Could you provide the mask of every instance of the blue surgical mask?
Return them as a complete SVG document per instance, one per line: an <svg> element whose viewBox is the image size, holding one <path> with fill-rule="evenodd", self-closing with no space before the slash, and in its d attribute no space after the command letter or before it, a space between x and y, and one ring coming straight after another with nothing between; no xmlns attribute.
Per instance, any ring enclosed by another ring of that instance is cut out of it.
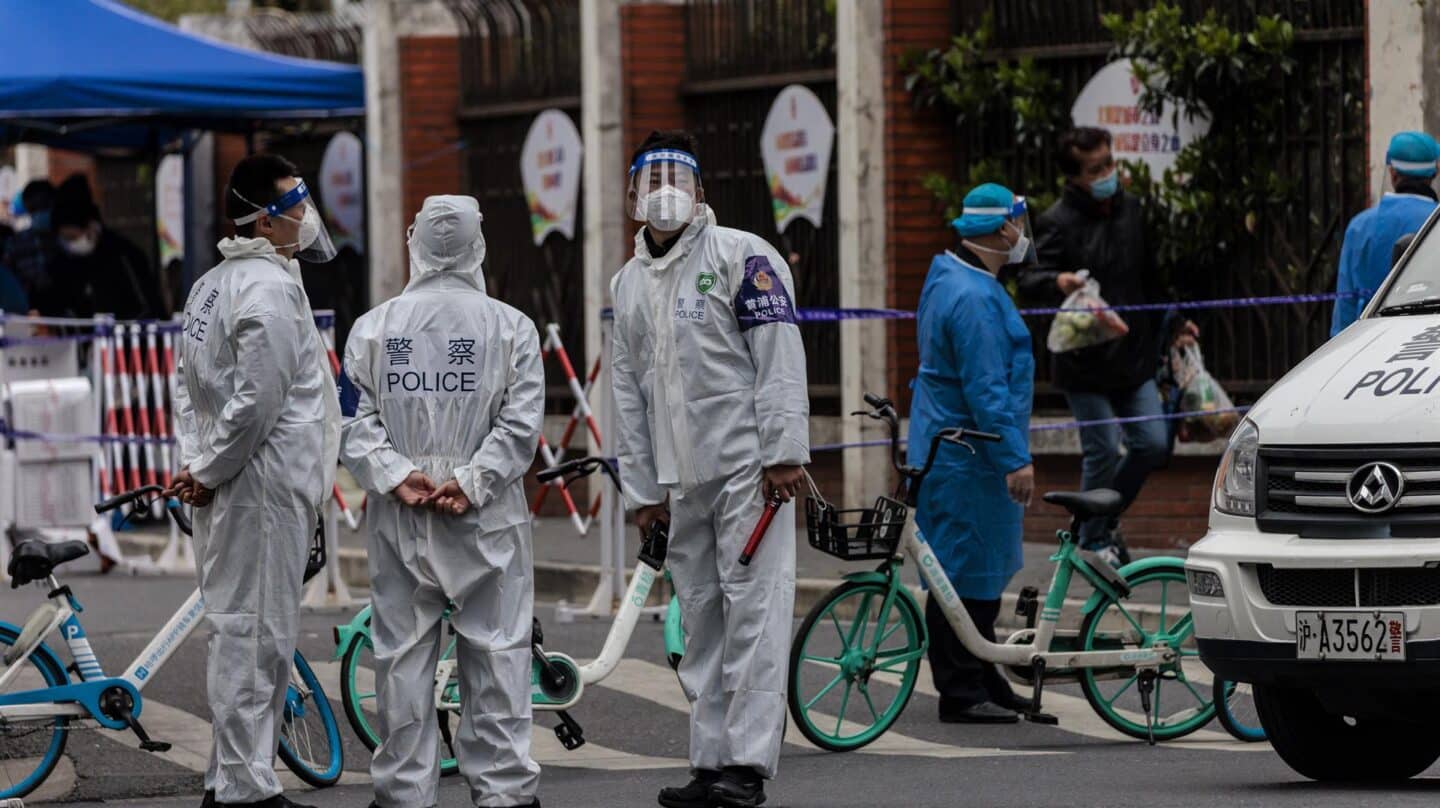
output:
<svg viewBox="0 0 1440 808"><path fill-rule="evenodd" d="M1090 187L1090 192L1093 197L1098 200L1105 200L1110 198L1115 195L1119 188L1118 177L1118 170L1112 168L1112 171L1104 178L1094 181Z"/></svg>

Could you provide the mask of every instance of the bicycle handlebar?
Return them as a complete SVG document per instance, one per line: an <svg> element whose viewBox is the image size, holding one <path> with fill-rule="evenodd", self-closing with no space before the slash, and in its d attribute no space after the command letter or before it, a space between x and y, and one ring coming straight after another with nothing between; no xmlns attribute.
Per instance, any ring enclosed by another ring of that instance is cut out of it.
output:
<svg viewBox="0 0 1440 808"><path fill-rule="evenodd" d="M94 509L97 514L108 512L127 504L134 502L148 495L161 493L166 489L158 485L148 485L128 492L124 492L94 505ZM175 521L180 530L188 536L193 535L193 525L180 506L178 502L167 503L166 510Z"/></svg>
<svg viewBox="0 0 1440 808"><path fill-rule="evenodd" d="M94 509L97 514L107 512L134 501L146 495L163 492L164 488L157 485L149 485L127 492L122 493L94 505Z"/></svg>
<svg viewBox="0 0 1440 808"><path fill-rule="evenodd" d="M1002 437L995 434L959 427L942 429L933 438L923 467L917 468L901 462L900 450L899 419L890 400L871 393L863 393L863 400L871 407L872 411L860 411L852 414L865 416L886 422L890 432L892 466L913 485L919 483L932 469L941 441L965 447L974 453L974 449L967 441L971 439L988 442L1000 442Z"/></svg>
<svg viewBox="0 0 1440 808"><path fill-rule="evenodd" d="M598 469L603 469L618 489L620 485L616 471L606 459L593 456L586 456L562 463L556 466L539 471L536 476L537 480L541 483L549 483L559 478L564 477L568 478L563 484L566 488L574 480L591 475Z"/></svg>

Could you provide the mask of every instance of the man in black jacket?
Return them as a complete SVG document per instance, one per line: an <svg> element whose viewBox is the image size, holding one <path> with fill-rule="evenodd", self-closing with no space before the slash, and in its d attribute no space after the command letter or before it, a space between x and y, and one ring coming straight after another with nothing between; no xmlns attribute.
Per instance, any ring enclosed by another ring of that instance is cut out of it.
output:
<svg viewBox="0 0 1440 808"><path fill-rule="evenodd" d="M1019 284L1024 296L1056 304L1084 285L1078 271L1087 269L1107 302L1116 306L1157 301L1160 294L1152 241L1146 229L1140 201L1120 188L1108 130L1086 127L1062 135L1057 161L1067 180L1062 198L1036 221L1036 267L1020 271ZM1160 344L1159 315L1132 313L1122 315L1131 331L1123 338L1054 356L1053 382L1063 391L1074 416L1081 421L1162 415L1163 409L1155 381ZM1167 462L1171 440L1165 423L1159 419L1125 424L1082 428L1083 488L1114 488L1122 494L1126 507L1136 498L1150 472ZM1081 526L1081 546L1094 550L1117 566L1130 557L1112 519L1098 519ZM1185 321L1183 339L1193 338L1194 325Z"/></svg>

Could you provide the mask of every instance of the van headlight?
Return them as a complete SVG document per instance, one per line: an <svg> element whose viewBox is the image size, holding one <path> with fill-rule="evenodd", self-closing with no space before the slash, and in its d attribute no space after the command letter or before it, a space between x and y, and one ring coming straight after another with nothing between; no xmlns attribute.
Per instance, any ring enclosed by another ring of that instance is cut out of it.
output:
<svg viewBox="0 0 1440 808"><path fill-rule="evenodd" d="M1232 436L1221 460L1214 484L1213 503L1216 509L1227 514L1251 517L1255 516L1257 461L1259 437L1258 429L1252 421L1245 419Z"/></svg>

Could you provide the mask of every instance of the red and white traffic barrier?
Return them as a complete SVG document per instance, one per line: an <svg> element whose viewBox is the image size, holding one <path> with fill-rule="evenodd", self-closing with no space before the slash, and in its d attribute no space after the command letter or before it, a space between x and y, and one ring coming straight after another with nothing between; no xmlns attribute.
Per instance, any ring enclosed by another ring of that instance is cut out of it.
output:
<svg viewBox="0 0 1440 808"><path fill-rule="evenodd" d="M583 420L594 440L595 451L599 452L602 445L601 434L588 401L588 396L600 371L599 354L583 386L580 382L561 339L558 325L551 323L546 328L547 335L542 347L542 356L553 356L560 363L573 397L576 402L557 448L551 446L542 434L537 450L546 466L551 467L563 462L571 447L578 426ZM578 534L585 535L601 506L601 493L597 492L590 508L582 514L562 480L557 479L539 489L532 504L532 515L538 516L548 494L554 488L561 497L570 519Z"/></svg>

